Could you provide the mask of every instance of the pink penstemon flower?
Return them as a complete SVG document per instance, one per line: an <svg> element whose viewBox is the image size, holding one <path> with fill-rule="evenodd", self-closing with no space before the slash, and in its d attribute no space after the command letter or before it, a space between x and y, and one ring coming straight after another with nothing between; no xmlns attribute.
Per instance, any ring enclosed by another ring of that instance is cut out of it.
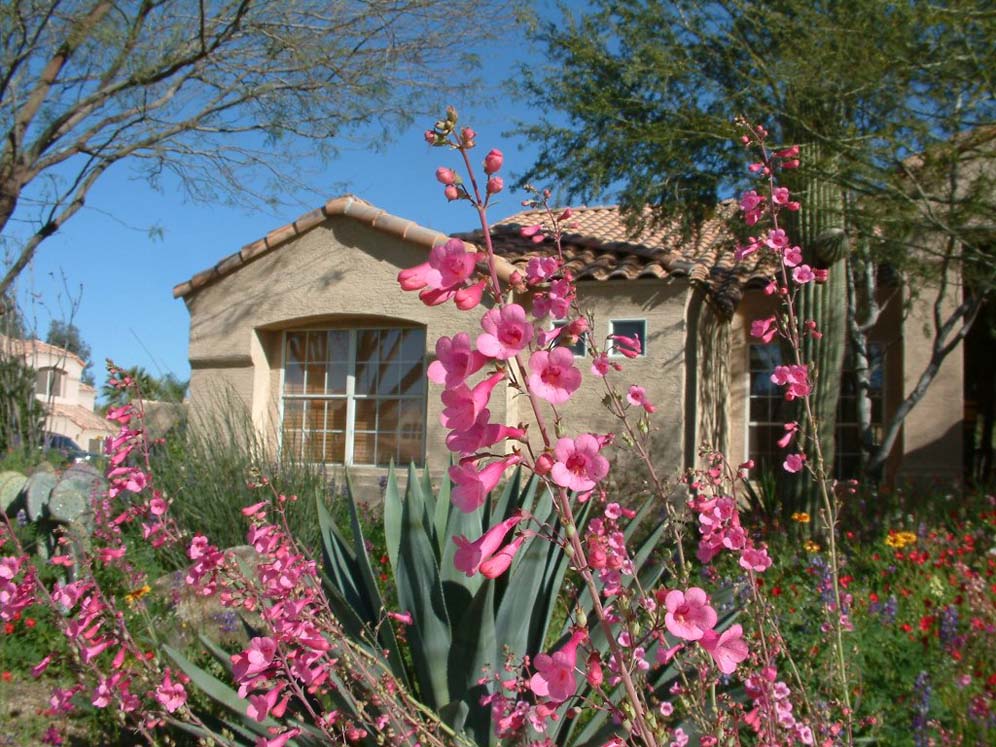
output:
<svg viewBox="0 0 996 747"><path fill-rule="evenodd" d="M527 320L524 309L519 304L509 304L499 308L494 308L485 313L481 323L484 333L477 337L477 349L486 356L500 360L508 360L523 350L532 338L534 333L533 325Z"/></svg>
<svg viewBox="0 0 996 747"><path fill-rule="evenodd" d="M666 608L665 623L668 631L673 635L684 640L695 641L701 639L706 631L714 627L718 618L716 612L708 603L708 598L704 590L698 587L691 587L687 591L673 590L666 595L664 604Z"/></svg>
<svg viewBox="0 0 996 747"><path fill-rule="evenodd" d="M470 376L478 371L486 364L488 359L472 347L469 334L462 332L451 337L441 336L435 343L436 360L431 363L427 370L427 375L430 381L451 388L463 383Z"/></svg>
<svg viewBox="0 0 996 747"><path fill-rule="evenodd" d="M522 520L523 515L517 512L504 521L499 523L492 527L479 538L471 543L465 536L454 537L454 541L457 545L458 549L454 557L454 564L457 569L468 576L473 576L478 570L482 562L488 560L501 546L509 532Z"/></svg>
<svg viewBox="0 0 996 747"><path fill-rule="evenodd" d="M568 348L556 347L552 351L540 350L533 353L529 360L529 375L528 380L531 391L541 398L555 405L564 404L581 385L581 374L574 364L574 355Z"/></svg>
<svg viewBox="0 0 996 747"><path fill-rule="evenodd" d="M583 434L573 439L569 438L560 438L554 450L555 462L550 473L553 480L559 486L578 492L590 491L608 474L609 468L608 460L600 454L601 444L597 438L591 434Z"/></svg>
<svg viewBox="0 0 996 747"><path fill-rule="evenodd" d="M576 631L562 648L550 655L542 653L535 657L533 664L536 671L529 683L530 688L535 695L553 702L563 702L575 694L578 685L576 668L577 648L588 635L583 631Z"/></svg>
<svg viewBox="0 0 996 747"><path fill-rule="evenodd" d="M520 461L519 456L512 456L493 462L479 471L473 461L463 463L450 467L449 475L454 484L451 499L454 505L465 513L471 513L483 505L488 494L495 488L507 469Z"/></svg>

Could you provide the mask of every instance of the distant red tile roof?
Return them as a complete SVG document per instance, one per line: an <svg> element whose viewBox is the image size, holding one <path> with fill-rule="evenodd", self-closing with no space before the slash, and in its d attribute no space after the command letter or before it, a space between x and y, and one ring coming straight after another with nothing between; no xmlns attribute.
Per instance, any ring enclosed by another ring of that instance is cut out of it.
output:
<svg viewBox="0 0 996 747"><path fill-rule="evenodd" d="M86 366L85 362L77 355L66 349L35 339L26 340L0 335L0 350L27 358L36 354L49 354L57 358L71 359L78 362L82 366Z"/></svg>
<svg viewBox="0 0 996 747"><path fill-rule="evenodd" d="M118 429L101 416L79 405L69 405L52 403L49 409L50 415L64 417L82 429L104 432L111 436L116 433Z"/></svg>
<svg viewBox="0 0 996 747"><path fill-rule="evenodd" d="M391 214L354 195L344 195L330 200L320 207L302 215L292 222L270 232L265 236L242 247L239 251L224 258L213 266L198 273L188 280L173 287L173 298L181 298L237 270L257 258L280 248L335 216L347 217L381 232L409 242L426 250L449 239L447 235ZM499 275L506 279L513 269L503 262L499 267Z"/></svg>
<svg viewBox="0 0 996 747"><path fill-rule="evenodd" d="M677 223L644 229L634 236L628 231L619 206L572 208L572 214L563 227L562 246L568 268L576 279L602 281L618 279L685 277L707 289L714 301L725 314L732 313L747 286L766 281L775 268L758 253L738 263L734 257L736 241L726 225L737 209L734 202L721 203L713 217L706 220L697 232L684 240ZM548 237L538 244L519 233L523 227L540 225L549 230L552 224L544 210L528 210L500 221L491 228L496 253L522 269L531 257L549 255L554 249L554 240ZM480 232L464 235L467 240L480 242Z"/></svg>

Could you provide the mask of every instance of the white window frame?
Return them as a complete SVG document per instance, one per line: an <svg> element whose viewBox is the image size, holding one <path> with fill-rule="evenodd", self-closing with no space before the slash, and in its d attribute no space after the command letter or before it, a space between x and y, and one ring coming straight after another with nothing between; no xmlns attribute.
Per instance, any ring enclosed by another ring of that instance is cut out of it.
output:
<svg viewBox="0 0 996 747"><path fill-rule="evenodd" d="M61 398L65 396L65 392L67 376L65 371L53 366L48 366L37 369L35 381L36 394L44 398ZM43 391L37 391L37 387L42 374L44 376ZM57 384L57 391L53 391L53 385Z"/></svg>
<svg viewBox="0 0 996 747"><path fill-rule="evenodd" d="M355 416L355 404L357 399L387 399L421 401L422 445L417 462L418 466L425 465L428 436L427 429L426 396L428 386L424 386L421 394L413 395L357 396L355 392L356 370L357 332L364 331L416 330L426 334L425 329L414 326L386 326L377 324L366 326L304 328L284 330L281 336L281 355L278 440L279 449L283 450L285 404L287 400L307 401L312 400L346 400L346 419L344 433L344 462L327 462L311 463L338 466L353 466L383 469L382 465L367 463L354 464ZM287 394L285 390L289 334L325 333L329 332L348 332L348 355L345 394ZM423 348L423 378L427 366ZM294 456L303 459L308 458L305 452ZM306 432L308 428L302 428L302 432ZM328 416L326 411L326 424Z"/></svg>
<svg viewBox="0 0 996 747"><path fill-rule="evenodd" d="M647 357L648 343L648 324L646 318L624 318L620 319L613 319L609 321L609 336L616 334L615 325L627 323L639 323L643 325L643 333L641 339L641 351L638 357ZM609 351L609 357L626 357L622 353L616 352L615 347L610 340Z"/></svg>

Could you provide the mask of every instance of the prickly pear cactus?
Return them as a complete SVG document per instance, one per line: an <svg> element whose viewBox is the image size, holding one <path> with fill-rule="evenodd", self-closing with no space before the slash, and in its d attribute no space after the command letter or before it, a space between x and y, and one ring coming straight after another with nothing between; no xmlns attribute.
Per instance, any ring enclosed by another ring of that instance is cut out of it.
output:
<svg viewBox="0 0 996 747"><path fill-rule="evenodd" d="M16 511L20 507L16 505L28 480L27 476L15 471L5 471L0 473L0 510L9 516Z"/></svg>
<svg viewBox="0 0 996 747"><path fill-rule="evenodd" d="M77 521L89 513L92 497L106 488L106 482L98 470L87 464L77 464L65 470L52 490L47 505L49 516L54 520L66 523Z"/></svg>
<svg viewBox="0 0 996 747"><path fill-rule="evenodd" d="M30 476L25 487L27 501L26 506L28 517L31 521L37 521L43 518L52 491L59 480L53 472L39 471Z"/></svg>

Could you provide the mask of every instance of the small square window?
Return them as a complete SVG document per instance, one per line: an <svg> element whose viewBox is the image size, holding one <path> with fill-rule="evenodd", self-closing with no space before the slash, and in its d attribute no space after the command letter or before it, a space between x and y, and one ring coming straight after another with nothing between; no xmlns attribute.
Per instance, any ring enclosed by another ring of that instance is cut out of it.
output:
<svg viewBox="0 0 996 747"><path fill-rule="evenodd" d="M558 337L558 345L565 347L571 350L575 357L587 357L587 351L586 342L587 332L579 337L575 343L571 344L567 344L566 339ZM554 328L564 328L568 323L564 320L557 320L553 322Z"/></svg>
<svg viewBox="0 0 996 747"><path fill-rule="evenodd" d="M610 335L618 335L638 339L641 347L640 356L646 356L647 351L646 328L646 320L614 320L610 322ZM622 354L615 351L614 344L610 348L610 355L617 356Z"/></svg>

